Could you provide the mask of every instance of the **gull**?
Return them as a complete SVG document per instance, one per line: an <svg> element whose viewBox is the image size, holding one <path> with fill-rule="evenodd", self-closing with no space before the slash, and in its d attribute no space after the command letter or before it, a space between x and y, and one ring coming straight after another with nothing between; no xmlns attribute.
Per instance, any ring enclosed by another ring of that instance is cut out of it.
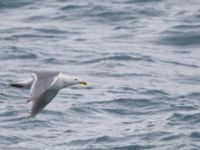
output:
<svg viewBox="0 0 200 150"><path fill-rule="evenodd" d="M28 102L32 102L32 105L30 113L30 117L34 117L35 116L43 110L45 106L50 103L57 94L59 91L61 89L74 85L80 84L87 85L87 82L77 79L79 78L71 77L66 75L61 72L53 71L40 71L42 72L37 72L32 74L32 78L28 80L22 81L15 83L10 84L11 86L21 88L30 88L30 98L26 101Z"/></svg>

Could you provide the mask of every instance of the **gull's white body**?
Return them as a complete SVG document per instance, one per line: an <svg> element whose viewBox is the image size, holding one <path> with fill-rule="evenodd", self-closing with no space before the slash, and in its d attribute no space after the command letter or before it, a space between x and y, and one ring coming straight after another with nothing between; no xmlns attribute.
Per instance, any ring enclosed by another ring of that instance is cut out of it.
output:
<svg viewBox="0 0 200 150"><path fill-rule="evenodd" d="M77 84L82 84L86 85L87 83L84 81L80 81L77 79L76 78L67 76L60 72L44 71L46 72L40 72L32 74L32 78L28 80L23 81L12 84L10 85L16 87L21 87L30 88L30 98L28 101L28 102L32 101L33 103L30 114L31 118L32 117L38 114L52 99L56 96L60 89L61 89Z"/></svg>

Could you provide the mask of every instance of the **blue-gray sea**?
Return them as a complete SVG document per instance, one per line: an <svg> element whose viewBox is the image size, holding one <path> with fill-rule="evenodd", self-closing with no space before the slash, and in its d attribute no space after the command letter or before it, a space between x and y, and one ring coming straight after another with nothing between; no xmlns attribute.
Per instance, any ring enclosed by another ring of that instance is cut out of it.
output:
<svg viewBox="0 0 200 150"><path fill-rule="evenodd" d="M200 145L200 13L200 0L194 0L64 0L0 0L0 150L7 150L200 150ZM77 77L88 82L87 86L78 85L62 90L50 104L37 116L31 119L27 118L31 105L25 102L29 97L29 90L10 87L10 83L26 78L32 73L39 70L61 71L68 75Z"/></svg>

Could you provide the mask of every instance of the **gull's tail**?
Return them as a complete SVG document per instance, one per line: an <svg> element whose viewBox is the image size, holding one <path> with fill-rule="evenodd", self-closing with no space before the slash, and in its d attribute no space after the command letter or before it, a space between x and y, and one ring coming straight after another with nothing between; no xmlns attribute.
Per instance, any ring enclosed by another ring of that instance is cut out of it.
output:
<svg viewBox="0 0 200 150"><path fill-rule="evenodd" d="M29 79L24 81L21 81L16 83L12 83L9 85L15 87L20 88L30 88L34 80L33 79L33 78Z"/></svg>

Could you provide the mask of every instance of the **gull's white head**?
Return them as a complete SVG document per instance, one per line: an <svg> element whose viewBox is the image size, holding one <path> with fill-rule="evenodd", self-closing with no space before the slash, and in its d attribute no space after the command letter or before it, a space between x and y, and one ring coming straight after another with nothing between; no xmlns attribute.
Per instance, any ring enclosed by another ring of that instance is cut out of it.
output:
<svg viewBox="0 0 200 150"><path fill-rule="evenodd" d="M64 87L66 87L79 84L86 85L87 85L87 82L74 77L66 77L65 75L64 80Z"/></svg>

